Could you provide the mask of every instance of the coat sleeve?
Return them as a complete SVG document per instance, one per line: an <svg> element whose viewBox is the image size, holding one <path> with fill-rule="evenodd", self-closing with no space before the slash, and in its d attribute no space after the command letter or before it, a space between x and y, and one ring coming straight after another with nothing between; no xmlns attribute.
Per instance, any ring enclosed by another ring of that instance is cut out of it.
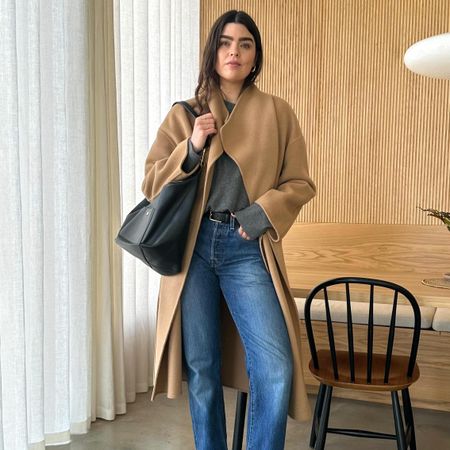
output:
<svg viewBox="0 0 450 450"><path fill-rule="evenodd" d="M157 196L163 187L172 181L179 180L187 177L196 170L197 166L193 167L190 172L183 171L183 164L188 155L188 141L192 132L192 126L182 106L176 105L172 109L158 130L156 138L149 152L145 162L145 175L141 187L143 193L148 200L150 200Z"/></svg>
<svg viewBox="0 0 450 450"><path fill-rule="evenodd" d="M273 241L277 242L284 237L294 222L304 204L305 204L315 196L316 192L316 187L309 174L305 143L301 133L296 133L296 137L288 142L285 152L279 177L277 186L269 190L255 201L264 211L272 226L268 231L269 235Z"/></svg>

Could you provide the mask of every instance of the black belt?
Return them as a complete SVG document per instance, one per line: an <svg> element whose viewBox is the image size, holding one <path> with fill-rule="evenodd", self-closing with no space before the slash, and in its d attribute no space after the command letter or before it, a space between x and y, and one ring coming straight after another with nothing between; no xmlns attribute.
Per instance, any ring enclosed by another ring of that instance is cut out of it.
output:
<svg viewBox="0 0 450 450"><path fill-rule="evenodd" d="M205 214L206 217L210 220L215 222L226 223L230 223L232 216L230 212L220 212L208 210ZM234 220L235 220L237 224L237 220L236 217Z"/></svg>

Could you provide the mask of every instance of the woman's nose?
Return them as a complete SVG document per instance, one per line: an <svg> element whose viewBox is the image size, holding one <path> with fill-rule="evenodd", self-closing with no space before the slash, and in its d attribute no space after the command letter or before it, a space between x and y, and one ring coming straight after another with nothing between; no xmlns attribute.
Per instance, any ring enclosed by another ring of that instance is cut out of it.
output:
<svg viewBox="0 0 450 450"><path fill-rule="evenodd" d="M238 49L236 48L231 48L230 51L230 56L238 56Z"/></svg>

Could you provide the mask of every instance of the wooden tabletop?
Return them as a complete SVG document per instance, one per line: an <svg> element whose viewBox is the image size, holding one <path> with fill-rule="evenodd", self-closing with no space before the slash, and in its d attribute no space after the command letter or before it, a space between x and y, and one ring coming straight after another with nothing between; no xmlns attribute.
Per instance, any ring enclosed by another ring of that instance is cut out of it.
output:
<svg viewBox="0 0 450 450"><path fill-rule="evenodd" d="M283 240L283 246L290 285L295 296L305 297L312 287L325 280L341 276L354 276L378 278L398 283L412 292L418 300L419 304L446 307L450 308L450 290L431 287L422 283L422 279L440 278L446 272L450 272L450 235L445 226L406 225L337 224L329 223L310 224L296 223Z"/></svg>

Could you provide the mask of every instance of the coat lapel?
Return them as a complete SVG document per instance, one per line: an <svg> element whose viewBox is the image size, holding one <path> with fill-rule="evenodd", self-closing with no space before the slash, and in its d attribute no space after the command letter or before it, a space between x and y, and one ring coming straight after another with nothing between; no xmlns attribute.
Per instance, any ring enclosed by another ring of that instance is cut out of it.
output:
<svg viewBox="0 0 450 450"><path fill-rule="evenodd" d="M220 135L223 149L235 162L239 168L250 203L257 199L262 194L274 186L279 164L279 141L277 123L273 119L276 115L273 101L267 101L267 94L262 93L256 86L252 85L243 91L231 114L220 129Z"/></svg>
<svg viewBox="0 0 450 450"><path fill-rule="evenodd" d="M225 123L227 119L229 114L224 103L223 97L218 89L214 89L211 94L211 97L208 103L209 108L215 119L216 123L217 130L221 129ZM214 164L217 160L223 153L223 148L221 144L220 131L217 135L212 138L209 153L207 167L207 172L210 172Z"/></svg>

